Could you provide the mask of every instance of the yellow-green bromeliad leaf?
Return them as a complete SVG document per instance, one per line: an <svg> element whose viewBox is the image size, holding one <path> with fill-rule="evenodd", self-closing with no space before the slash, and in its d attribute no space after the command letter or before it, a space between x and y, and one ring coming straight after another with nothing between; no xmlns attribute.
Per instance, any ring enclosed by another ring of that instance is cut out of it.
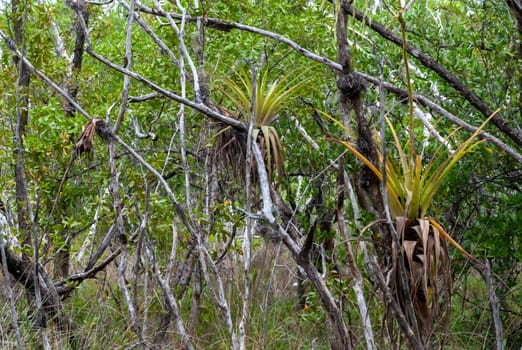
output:
<svg viewBox="0 0 522 350"><path fill-rule="evenodd" d="M427 223L437 232L433 239L437 251L439 236L446 240L465 255L471 257L458 243L454 241L446 231L433 219L424 220L437 192L450 172L462 157L469 153L484 140L474 141L492 117L498 113L500 108L484 121L480 127L453 152L441 152L442 147L438 148L425 166L423 162L423 155L415 153L409 154L406 150L412 147L403 148L396 131L388 118L386 120L394 140L394 146L397 151L398 159L386 154L386 188L388 195L388 202L392 218L401 223L400 216L409 221L419 220L421 233L425 232ZM352 142L336 139L331 139L345 147L362 162L382 181L383 177L382 170L383 156L378 149L379 164L374 164L358 151ZM424 248L428 244L425 235L421 235ZM376 137L376 142L380 145L380 139ZM338 123L343 129L347 130L342 124ZM412 253L410 246L408 253ZM336 119L328 116L332 120Z"/></svg>

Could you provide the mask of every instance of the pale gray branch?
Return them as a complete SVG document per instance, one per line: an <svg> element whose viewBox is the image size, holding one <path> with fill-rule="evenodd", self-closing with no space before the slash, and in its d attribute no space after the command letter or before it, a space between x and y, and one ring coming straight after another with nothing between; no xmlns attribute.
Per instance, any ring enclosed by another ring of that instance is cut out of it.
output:
<svg viewBox="0 0 522 350"><path fill-rule="evenodd" d="M162 52L166 53L173 63L177 66L179 66L179 62L177 58L170 48L165 44L163 40L161 40L145 21L134 11L134 18L137 23L141 26L145 33L149 35L158 46ZM119 1L125 9L130 12L130 6L123 1Z"/></svg>
<svg viewBox="0 0 522 350"><path fill-rule="evenodd" d="M125 49L124 64L124 68L130 69L132 61L132 32L135 8L135 0L130 0L129 13L127 20L126 29ZM118 114L117 119L114 125L114 133L118 133L120 127L127 108L128 99L129 95L131 80L129 76L125 75L124 77L120 108Z"/></svg>

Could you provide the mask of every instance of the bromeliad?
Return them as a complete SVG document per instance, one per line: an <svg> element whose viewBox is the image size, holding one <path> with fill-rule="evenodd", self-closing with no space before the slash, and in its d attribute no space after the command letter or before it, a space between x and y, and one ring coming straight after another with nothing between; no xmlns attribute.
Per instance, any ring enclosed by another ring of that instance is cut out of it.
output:
<svg viewBox="0 0 522 350"><path fill-rule="evenodd" d="M332 139L345 147L371 170L379 180L383 181L383 171L386 171L386 188L390 215L394 223L399 239L402 258L409 274L409 287L416 314L417 322L425 340L432 334L434 322L441 317L441 302L445 299L445 306L449 312L450 285L451 279L449 267L450 263L447 243L452 245L465 255L471 257L444 229L435 219L428 216L428 212L438 191L450 172L462 157L474 150L484 140L475 140L486 124L498 111L497 110L467 139L454 151L450 152L439 146L428 160L424 161L424 152L418 154L411 143L415 140L412 130L406 147L402 146L397 133L390 120L385 118L393 137L393 144L396 151L395 157L377 150L379 164L374 164L358 151L354 143L337 139ZM350 136L350 131L332 117L328 117L343 128ZM382 139L375 137L376 144L381 145ZM395 255L391 261L398 261Z"/></svg>
<svg viewBox="0 0 522 350"><path fill-rule="evenodd" d="M305 83L304 74L287 74L274 81L269 80L268 71L266 68L256 80L255 85L254 122L253 137L265 158L269 179L274 180L274 169L280 182L284 172L284 160L283 149L277 131L272 125L283 105L288 102ZM237 114L237 118L248 122L251 114L250 110L254 91L249 72L244 71L236 75L236 80L228 78L219 89L233 105ZM218 150L233 152L233 154L225 154L225 158L231 161L237 161L244 158L244 154L238 154L238 152L244 153L246 142L244 135L237 135L228 129L219 131L216 144Z"/></svg>

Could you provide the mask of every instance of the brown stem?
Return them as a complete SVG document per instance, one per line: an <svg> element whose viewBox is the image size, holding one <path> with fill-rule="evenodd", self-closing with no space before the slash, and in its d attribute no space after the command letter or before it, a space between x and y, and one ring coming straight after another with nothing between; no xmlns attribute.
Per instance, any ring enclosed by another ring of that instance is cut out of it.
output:
<svg viewBox="0 0 522 350"><path fill-rule="evenodd" d="M29 98L28 91L30 83L30 69L26 62L21 57L25 55L25 29L24 10L19 0L12 0L12 16L15 44L20 47L21 53L14 59L18 66L18 77L16 87L16 125L13 135L13 140L15 161L14 172L15 170L16 200L19 230L24 236L24 244L30 244L31 239L30 230L30 221L27 204L29 200L23 155L23 139L25 135L29 114Z"/></svg>
<svg viewBox="0 0 522 350"><path fill-rule="evenodd" d="M299 252L293 252L299 266L302 267L308 277L316 289L322 302L337 330L337 343L332 343L332 349L351 349L351 343L348 331L344 322L342 313L329 292L327 287L316 268L311 261L310 257L310 253L313 241L314 231L311 229L302 248ZM283 242L290 248L291 244L288 240L292 239L287 235L283 235Z"/></svg>
<svg viewBox="0 0 522 350"><path fill-rule="evenodd" d="M343 159L341 157L338 174L338 193L336 213L337 220L339 231L342 235L346 251L346 256L350 272L355 281L353 288L356 295L357 300L361 317L364 327L364 334L367 345L367 349L371 350L375 349L374 338L370 318L368 312L368 307L366 303L362 289L363 281L361 273L357 266L355 258L348 233L345 226L344 213L345 213L344 206L346 182Z"/></svg>
<svg viewBox="0 0 522 350"><path fill-rule="evenodd" d="M401 330L410 343L411 347L415 349L421 349L419 331L415 321L414 312L403 264L401 259L391 259L397 256L397 250L399 246L397 236L390 224L379 226L380 237L374 237L374 243L381 263L385 266L393 266L396 273L397 288L392 289L399 294L389 298L390 288L379 275L376 275L379 286L387 298L387 304L391 305ZM359 73L350 71L351 62L346 61L350 59L348 42L344 38L338 38L338 59L343 68L337 84L339 90L341 110L353 111L357 125L357 147L360 153L375 166L379 166L379 161L377 147L373 138L369 123L364 114L362 99L366 88L363 77ZM367 202L378 219L386 219L386 215L380 181L377 177L367 166L363 165L359 174L359 183L362 190L358 192L359 198L362 203ZM337 35L341 36L346 34L346 19L348 14L344 9L348 6L348 2L344 0L341 5L337 20ZM373 267L374 274L378 274L377 267ZM392 234L394 243L396 248L392 249Z"/></svg>
<svg viewBox="0 0 522 350"><path fill-rule="evenodd" d="M376 281L378 285L383 292L387 303L391 306L392 312L393 312L401 330L402 330L409 344L411 349L418 350L426 350L421 344L416 333L410 325L407 318L402 310L401 306L396 299L390 288L386 283L384 276L380 268L376 262L372 262L370 267L372 274L376 277Z"/></svg>

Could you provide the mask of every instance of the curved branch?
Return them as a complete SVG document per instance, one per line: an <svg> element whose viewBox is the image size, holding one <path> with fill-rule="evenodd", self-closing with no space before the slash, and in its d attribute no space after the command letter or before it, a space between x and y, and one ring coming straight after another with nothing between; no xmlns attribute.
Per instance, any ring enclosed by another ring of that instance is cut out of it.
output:
<svg viewBox="0 0 522 350"><path fill-rule="evenodd" d="M287 45L304 56L338 71L342 71L342 66L339 64L327 58L323 57L308 50L282 35L276 33L239 23L226 21L215 18L202 18L207 27L228 32L233 29L237 29L256 34L270 38ZM139 9L143 12L158 16L164 16L164 14L148 7L142 4L139 4ZM192 17L187 15L185 18L187 22L195 22L201 17ZM182 19L182 15L171 13L169 15L173 18L181 20Z"/></svg>
<svg viewBox="0 0 522 350"><path fill-rule="evenodd" d="M413 99L418 103L434 111L452 123L472 133L476 132L478 128L470 124L463 121L439 105L427 98L419 94L414 94ZM489 133L483 130L478 136L480 138L486 140L499 148L508 154L519 163L522 163L522 155L501 140ZM407 91L386 82L382 82L383 88L393 93L401 99L405 98L407 95ZM372 76L360 73L368 82L375 86L379 86L380 80Z"/></svg>
<svg viewBox="0 0 522 350"><path fill-rule="evenodd" d="M237 119L223 115L219 113L202 103L193 102L165 89L137 73L116 64L93 51L91 48L87 48L87 51L91 56L114 70L129 76L134 79L140 82L161 94L175 101L183 104L196 110L213 119L242 130L246 130L246 125L241 121Z"/></svg>
<svg viewBox="0 0 522 350"><path fill-rule="evenodd" d="M427 68L435 72L459 93L466 100L486 117L488 117L493 114L493 110L461 81L448 70L433 58L409 44L404 45L408 53L417 59ZM367 16L362 12L354 9L350 4L342 7L348 14L367 26L386 39L399 46L402 47L403 43L401 38L394 34L384 26L376 22ZM509 125L507 121L498 115L492 117L492 123L507 136L518 145L522 147L522 132L516 130Z"/></svg>
<svg viewBox="0 0 522 350"><path fill-rule="evenodd" d="M285 44L305 57L317 62L325 65L335 71L342 71L342 65L327 58L323 57L304 48L293 41L281 35L254 27L235 22L229 22L214 18L205 18L205 22L207 27L219 30L228 31L235 29L242 30L267 37ZM434 102L420 94L414 94L414 99L420 104L433 110L451 122L470 132L475 132L478 128L461 120ZM496 137L484 131L479 136L503 150L518 162L522 164L522 155L505 143ZM383 82L383 87L396 95L400 98L408 96L406 91L387 82ZM380 83L379 79L368 74L360 73L365 79L373 85L378 87ZM163 16L159 12L140 4L139 11L159 16ZM187 22L195 22L198 18L187 16L186 18ZM181 15L171 14L172 18L181 19Z"/></svg>
<svg viewBox="0 0 522 350"><path fill-rule="evenodd" d="M96 274L101 271L113 261L121 252L121 248L117 248L113 253L109 255L106 259L99 264L88 270L81 272L76 273L59 282L55 284L57 291L58 295L63 297L67 296L82 282L87 279L96 278Z"/></svg>

